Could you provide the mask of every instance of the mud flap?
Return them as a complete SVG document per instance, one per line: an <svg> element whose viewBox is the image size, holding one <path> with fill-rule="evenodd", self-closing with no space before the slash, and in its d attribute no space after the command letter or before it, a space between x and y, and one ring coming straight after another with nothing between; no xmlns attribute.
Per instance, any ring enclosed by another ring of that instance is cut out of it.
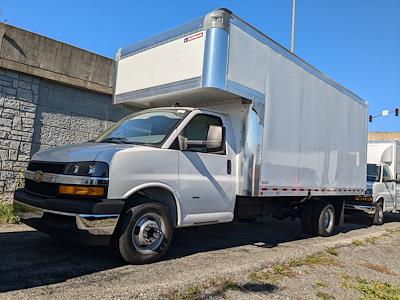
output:
<svg viewBox="0 0 400 300"><path fill-rule="evenodd" d="M345 200L341 199L338 199L335 201L330 202L332 203L335 209L335 225L338 226L343 226L344 222L344 214Z"/></svg>

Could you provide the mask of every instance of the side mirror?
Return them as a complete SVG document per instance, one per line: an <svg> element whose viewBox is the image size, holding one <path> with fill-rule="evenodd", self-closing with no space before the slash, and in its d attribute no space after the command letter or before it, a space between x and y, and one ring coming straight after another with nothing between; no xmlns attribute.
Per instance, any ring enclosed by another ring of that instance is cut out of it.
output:
<svg viewBox="0 0 400 300"><path fill-rule="evenodd" d="M207 152L216 152L224 150L225 131L225 127L221 126L210 125L208 131L207 140L190 140L180 135L178 137L179 144L181 150L189 150L192 146L196 147L203 147L207 149Z"/></svg>
<svg viewBox="0 0 400 300"><path fill-rule="evenodd" d="M391 182L400 183L400 180L398 179L393 179L386 177L384 177L383 180L383 182Z"/></svg>
<svg viewBox="0 0 400 300"><path fill-rule="evenodd" d="M225 127L221 126L217 126L211 125L210 124L207 137L206 146L208 151L212 151L214 152L223 150L223 144L225 137Z"/></svg>

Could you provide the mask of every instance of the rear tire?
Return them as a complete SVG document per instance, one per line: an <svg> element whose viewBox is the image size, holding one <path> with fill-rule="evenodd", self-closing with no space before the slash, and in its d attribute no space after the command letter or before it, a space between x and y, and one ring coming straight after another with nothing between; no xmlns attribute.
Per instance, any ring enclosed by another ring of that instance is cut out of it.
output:
<svg viewBox="0 0 400 300"><path fill-rule="evenodd" d="M173 234L173 228L171 220L171 216L167 207L161 204L154 202L149 202L135 206L128 210L123 218L121 226L121 233L119 237L116 237L117 248L120 254L125 261L131 264L144 264L153 262L158 260L163 256L170 246Z"/></svg>
<svg viewBox="0 0 400 300"><path fill-rule="evenodd" d="M376 206L376 210L374 216L373 216L371 221L372 225L376 225L379 226L384 224L384 217L383 206L382 202L378 202Z"/></svg>
<svg viewBox="0 0 400 300"><path fill-rule="evenodd" d="M312 222L312 229L313 233L322 236L330 236L334 233L335 225L335 210L333 205L323 200L320 200L315 203L314 208Z"/></svg>

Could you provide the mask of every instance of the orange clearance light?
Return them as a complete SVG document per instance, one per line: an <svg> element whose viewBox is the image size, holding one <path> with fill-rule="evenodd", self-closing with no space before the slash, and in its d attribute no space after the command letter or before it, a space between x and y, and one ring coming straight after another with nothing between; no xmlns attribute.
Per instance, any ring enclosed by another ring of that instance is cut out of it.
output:
<svg viewBox="0 0 400 300"><path fill-rule="evenodd" d="M60 185L59 188L59 193L62 194L71 195L92 196L100 196L104 195L104 191L105 193L104 187L86 186L76 186Z"/></svg>

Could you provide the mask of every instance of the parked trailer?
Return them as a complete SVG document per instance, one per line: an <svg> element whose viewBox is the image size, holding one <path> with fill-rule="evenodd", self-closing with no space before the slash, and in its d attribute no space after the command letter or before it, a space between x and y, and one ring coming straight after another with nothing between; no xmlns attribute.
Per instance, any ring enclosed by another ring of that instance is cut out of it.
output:
<svg viewBox="0 0 400 300"><path fill-rule="evenodd" d="M305 232L327 236L334 232L334 226L343 223L344 202L364 194L366 166L367 120L367 106L364 101L226 9L218 9L201 18L147 40L119 50L116 58L115 104L146 109L127 116L104 133L95 142L47 149L34 155L25 174L26 186L15 193L15 204L23 211L20 215L22 221L35 228L57 236L63 234L73 238L80 237L83 242L105 240L117 248L125 260L131 263L147 263L161 258L170 245L174 228L230 222L235 219L253 219L268 214L278 218L300 217Z"/></svg>
<svg viewBox="0 0 400 300"><path fill-rule="evenodd" d="M372 225L382 225L384 222L384 212L400 212L400 141L391 140L385 140L381 141L368 141L367 162L368 162L367 173L366 194L363 196L356 197L353 201L346 202L346 211L353 214L359 212L369 214Z"/></svg>

